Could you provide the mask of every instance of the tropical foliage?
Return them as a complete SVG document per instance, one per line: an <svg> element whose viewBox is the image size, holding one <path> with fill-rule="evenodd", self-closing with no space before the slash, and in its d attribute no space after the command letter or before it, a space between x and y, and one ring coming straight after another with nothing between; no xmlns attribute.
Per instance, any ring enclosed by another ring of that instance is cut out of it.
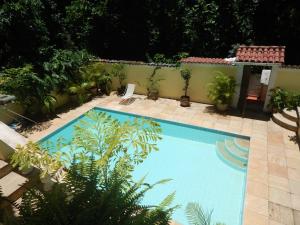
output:
<svg viewBox="0 0 300 225"><path fill-rule="evenodd" d="M197 203L191 202L187 204L185 211L190 225L213 225L212 220L212 218L213 210L205 212L201 206ZM214 225L226 225L222 223L221 223L217 223Z"/></svg>
<svg viewBox="0 0 300 225"><path fill-rule="evenodd" d="M281 111L285 108L291 109L289 110L295 109L300 106L300 94L298 93L294 93L286 90L279 87L278 87L271 90L271 96L269 105L271 106L274 111Z"/></svg>
<svg viewBox="0 0 300 225"><path fill-rule="evenodd" d="M86 119L80 120L74 131L74 136L71 142L64 139L63 137L59 139L57 143L46 143L41 147L31 142L22 147L18 146L18 150L12 157L13 164L22 168L26 167L30 164L42 170L44 174L53 174L62 166L67 168L70 164L75 153L78 159L83 162L88 160L93 156L97 165L106 168L106 172L110 174L110 169L114 168L127 178L133 170L135 165L142 163L149 153L158 150L157 143L161 138L160 134L161 130L159 124L151 120L145 119L137 119L121 122L102 112L90 111L86 113ZM60 150L67 146L69 150L67 152ZM52 156L47 152L54 152Z"/></svg>
<svg viewBox="0 0 300 225"><path fill-rule="evenodd" d="M34 70L33 65L25 65L24 67L12 68L3 70L0 75L0 93L10 94L14 95L19 102L23 105L28 112L35 113L39 112L43 106L49 111L51 111L56 101L55 97L49 94L52 88L52 80L47 76L41 79L38 75Z"/></svg>
<svg viewBox="0 0 300 225"><path fill-rule="evenodd" d="M298 40L300 33L299 23L300 9L297 1L247 0L232 1L228 0L221 1L217 0L210 1L206 0L188 1L183 0L175 1L171 0L163 1L148 0L144 1L134 0L130 1L112 0L101 1L97 0L82 1L78 0L65 1L41 0L4 0L1 5L0 16L0 41L2 45L0 53L0 64L18 66L24 63L31 63L36 62L41 65L51 57L55 49L86 49L94 54L103 58L144 60L148 58L153 58L156 53L162 54L168 59L172 59L178 52L186 52L191 55L217 57L225 57L239 44L278 45L287 45L287 56L286 60L288 64L300 64L298 54L300 47Z"/></svg>
<svg viewBox="0 0 300 225"><path fill-rule="evenodd" d="M43 67L46 73L51 77L56 89L63 92L65 88L71 83L79 83L82 79L79 72L80 68L81 67L88 63L92 56L85 51L56 50L55 50L53 55L50 60L44 63Z"/></svg>
<svg viewBox="0 0 300 225"><path fill-rule="evenodd" d="M146 186L143 179L136 183L128 183L128 179L122 176L115 170L108 176L104 176L105 172L105 168L100 166L91 158L83 163L82 161L77 161L75 157L62 184L56 184L50 192L45 192L38 189L33 189L26 193L20 206L18 206L19 212L18 224L22 225L59 224L71 225L75 224L88 225L92 224L121 225L168 225L173 208L167 208L174 197L174 193L168 196L159 204L155 206L142 205L141 202L145 194L157 185L165 183L166 179L153 185L147 184Z"/></svg>
<svg viewBox="0 0 300 225"><path fill-rule="evenodd" d="M173 209L169 207L176 193L169 194L160 204L148 206L140 204L144 196L150 189L160 184L164 184L170 180L162 180L152 185L145 182L145 177L138 181L132 179L131 174L136 164L142 163L149 153L154 150L158 150L157 143L160 138L161 129L157 123L151 120L141 119L136 119L122 123L105 113L99 113L91 111L86 114L87 118L81 120L75 128L74 137L71 142L62 139L56 143L49 143L40 147L30 141L25 147L19 147L12 159L17 166L27 165L26 159L42 170L44 174L52 174L62 165L68 170L62 182L55 184L49 193L38 189L32 189L26 193L21 204L18 208L20 213L18 220L19 224L82 224L141 225L145 224L168 225ZM63 155L57 151L67 146L71 149ZM47 151L57 152L50 156Z"/></svg>
<svg viewBox="0 0 300 225"><path fill-rule="evenodd" d="M228 76L223 73L218 71L215 76L213 81L208 85L209 89L208 97L216 104L230 104L234 95L235 92L236 82L234 78L230 76Z"/></svg>
<svg viewBox="0 0 300 225"><path fill-rule="evenodd" d="M11 160L12 166L17 167L21 170L26 170L32 167L38 168L41 172L40 176L43 178L47 175L51 176L55 174L63 165L63 164L60 160L61 156L59 152L55 156L51 156L48 151L46 151L40 148L40 146L36 143L29 141L26 145L22 146L18 145L15 152L12 156L10 160Z"/></svg>

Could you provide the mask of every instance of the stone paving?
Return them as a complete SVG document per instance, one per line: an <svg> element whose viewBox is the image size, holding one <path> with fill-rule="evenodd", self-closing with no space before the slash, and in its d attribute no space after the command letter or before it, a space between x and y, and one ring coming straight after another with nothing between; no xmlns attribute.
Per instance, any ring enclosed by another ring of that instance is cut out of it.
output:
<svg viewBox="0 0 300 225"><path fill-rule="evenodd" d="M211 110L211 106L199 103L192 103L191 107L187 108L180 107L178 101L169 99L160 99L156 101L148 100L143 96L135 95L136 99L131 105L119 105L120 98L114 95L109 97L97 98L77 108L58 115L59 117L50 121L50 125L48 129L31 134L29 138L35 141L52 132L66 123L92 108L96 106L126 112L185 123L228 132L249 136L250 138L250 148L247 177L244 212L244 225L300 225L300 154L298 145L290 139L296 134L280 127L272 121L264 121L219 114L215 113Z"/></svg>

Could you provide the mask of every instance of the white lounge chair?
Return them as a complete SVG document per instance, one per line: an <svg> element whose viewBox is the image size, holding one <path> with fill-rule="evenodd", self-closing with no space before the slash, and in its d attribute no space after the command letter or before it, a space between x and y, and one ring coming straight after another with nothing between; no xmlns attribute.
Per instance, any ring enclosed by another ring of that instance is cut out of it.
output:
<svg viewBox="0 0 300 225"><path fill-rule="evenodd" d="M127 103L131 100L134 93L135 88L135 84L128 84L124 96L121 97L122 101L121 99L120 103Z"/></svg>

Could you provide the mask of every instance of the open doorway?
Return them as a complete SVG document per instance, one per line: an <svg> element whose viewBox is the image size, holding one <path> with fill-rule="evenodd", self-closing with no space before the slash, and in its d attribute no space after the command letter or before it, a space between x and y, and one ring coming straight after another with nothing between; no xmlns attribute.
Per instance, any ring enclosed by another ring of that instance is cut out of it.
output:
<svg viewBox="0 0 300 225"><path fill-rule="evenodd" d="M243 115L248 114L253 114L262 113L267 94L268 86L270 76L272 67L270 66L246 65L244 67L242 80L241 85L239 102L238 103L238 107Z"/></svg>

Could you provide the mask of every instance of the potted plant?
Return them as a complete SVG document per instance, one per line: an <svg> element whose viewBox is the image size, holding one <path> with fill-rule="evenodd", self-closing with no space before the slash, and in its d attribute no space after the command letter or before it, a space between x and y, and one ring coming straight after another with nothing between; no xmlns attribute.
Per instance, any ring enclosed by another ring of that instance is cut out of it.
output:
<svg viewBox="0 0 300 225"><path fill-rule="evenodd" d="M28 154L24 154L24 153L19 151L19 152L16 153L12 155L11 159L11 163L13 167L17 167L20 172L24 175L30 174L33 169L33 161L32 157Z"/></svg>
<svg viewBox="0 0 300 225"><path fill-rule="evenodd" d="M153 71L151 75L150 75L148 79L147 92L147 97L148 99L157 100L159 96L159 82L164 79L158 77L156 73L158 69L162 68L158 66L156 66Z"/></svg>
<svg viewBox="0 0 300 225"><path fill-rule="evenodd" d="M71 85L68 89L68 90L70 94L71 99L74 98L73 101L79 101L77 102L81 105L88 100L91 94L89 92L90 88L93 86L93 82L81 82L83 83L75 84Z"/></svg>
<svg viewBox="0 0 300 225"><path fill-rule="evenodd" d="M117 90L117 94L120 95L124 94L126 87L124 83L125 79L126 81L127 76L124 71L124 64L113 64L112 70L111 72L112 76L117 78L119 83L119 88Z"/></svg>
<svg viewBox="0 0 300 225"><path fill-rule="evenodd" d="M22 146L18 145L14 153L11 158L11 162L14 167L18 167L22 171L31 171L34 167L40 170L40 179L44 186L45 190L49 190L52 186L54 184L53 177L63 166L61 162L54 157L50 156L48 152L41 149L39 145L33 142L29 141L26 145Z"/></svg>
<svg viewBox="0 0 300 225"><path fill-rule="evenodd" d="M184 96L181 96L180 101L180 105L183 107L189 107L190 105L190 98L191 97L187 96L187 92L189 87L189 83L191 76L191 71L188 69L183 69L179 72L181 73L181 77L184 79L185 85L183 89L184 93Z"/></svg>
<svg viewBox="0 0 300 225"><path fill-rule="evenodd" d="M215 104L217 108L217 110L221 111L225 111L228 109L229 105L231 102L235 93L236 82L234 78L232 76L228 76L223 73L219 71L217 71L213 81L209 85L209 89L208 96Z"/></svg>
<svg viewBox="0 0 300 225"><path fill-rule="evenodd" d="M271 90L271 96L269 104L270 107L271 105L272 111L273 113L280 112L287 106L289 97L289 93L285 90L279 87L277 87Z"/></svg>

